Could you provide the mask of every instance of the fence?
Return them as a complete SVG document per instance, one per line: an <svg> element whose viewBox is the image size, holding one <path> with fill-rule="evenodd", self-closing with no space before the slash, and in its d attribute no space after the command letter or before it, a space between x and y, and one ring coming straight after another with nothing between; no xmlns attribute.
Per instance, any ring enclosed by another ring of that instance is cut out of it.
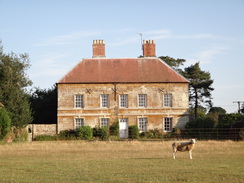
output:
<svg viewBox="0 0 244 183"><path fill-rule="evenodd" d="M194 128L190 129L181 129L181 130L176 132L172 132L172 134L165 138L196 138L200 140L240 140L244 140L244 128Z"/></svg>

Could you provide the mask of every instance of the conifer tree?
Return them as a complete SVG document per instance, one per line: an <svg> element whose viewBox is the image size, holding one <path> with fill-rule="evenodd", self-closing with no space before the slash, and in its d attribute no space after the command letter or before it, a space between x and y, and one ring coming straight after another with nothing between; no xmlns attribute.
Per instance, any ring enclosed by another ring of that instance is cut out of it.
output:
<svg viewBox="0 0 244 183"><path fill-rule="evenodd" d="M194 108L195 112L194 113L196 120L197 118L197 114L198 106L200 105L204 106L205 105L209 105L207 106L212 107L211 96L211 91L215 90L212 87L213 81L209 72L203 71L200 69L199 62L195 64L188 67L184 69L183 75L190 81L189 96L190 106Z"/></svg>
<svg viewBox="0 0 244 183"><path fill-rule="evenodd" d="M174 69L176 71L180 73L182 73L182 69L181 71L180 66L184 66L183 65L186 60L184 59L175 59L171 57L167 56L160 56L162 57L158 57L161 59Z"/></svg>

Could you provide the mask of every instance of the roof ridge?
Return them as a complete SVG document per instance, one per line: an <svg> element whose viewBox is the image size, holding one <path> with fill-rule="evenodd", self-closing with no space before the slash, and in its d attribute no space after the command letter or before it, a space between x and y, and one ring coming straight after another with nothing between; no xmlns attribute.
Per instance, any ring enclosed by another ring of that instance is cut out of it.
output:
<svg viewBox="0 0 244 183"><path fill-rule="evenodd" d="M159 58L155 57L144 57L142 58L93 58L83 59L61 79L58 83L104 83L124 83L128 82L133 83L168 83L172 82L173 83L179 82L180 83L188 83L190 82L180 74L170 67L169 65Z"/></svg>

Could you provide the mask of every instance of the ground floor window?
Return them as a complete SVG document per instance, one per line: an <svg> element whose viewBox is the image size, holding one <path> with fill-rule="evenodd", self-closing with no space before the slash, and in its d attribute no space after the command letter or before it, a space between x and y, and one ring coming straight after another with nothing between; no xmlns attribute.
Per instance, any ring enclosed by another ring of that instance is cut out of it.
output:
<svg viewBox="0 0 244 183"><path fill-rule="evenodd" d="M100 123L100 127L108 127L109 125L109 118L101 118Z"/></svg>
<svg viewBox="0 0 244 183"><path fill-rule="evenodd" d="M139 118L138 121L139 131L142 132L146 132L147 130L147 118Z"/></svg>
<svg viewBox="0 0 244 183"><path fill-rule="evenodd" d="M171 132L172 130L173 122L173 118L164 118L163 131L166 132Z"/></svg>
<svg viewBox="0 0 244 183"><path fill-rule="evenodd" d="M80 127L84 126L84 119L82 118L75 118L75 129L79 128Z"/></svg>

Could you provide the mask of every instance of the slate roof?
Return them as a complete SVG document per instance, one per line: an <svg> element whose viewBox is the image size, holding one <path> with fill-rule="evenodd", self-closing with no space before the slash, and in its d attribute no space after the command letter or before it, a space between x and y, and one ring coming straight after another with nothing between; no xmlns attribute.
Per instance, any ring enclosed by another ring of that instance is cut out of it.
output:
<svg viewBox="0 0 244 183"><path fill-rule="evenodd" d="M58 82L58 84L67 83L188 83L188 80L176 72L160 59L155 57L151 58L147 58L119 58L115 59L111 58L99 58L83 59L67 74Z"/></svg>

